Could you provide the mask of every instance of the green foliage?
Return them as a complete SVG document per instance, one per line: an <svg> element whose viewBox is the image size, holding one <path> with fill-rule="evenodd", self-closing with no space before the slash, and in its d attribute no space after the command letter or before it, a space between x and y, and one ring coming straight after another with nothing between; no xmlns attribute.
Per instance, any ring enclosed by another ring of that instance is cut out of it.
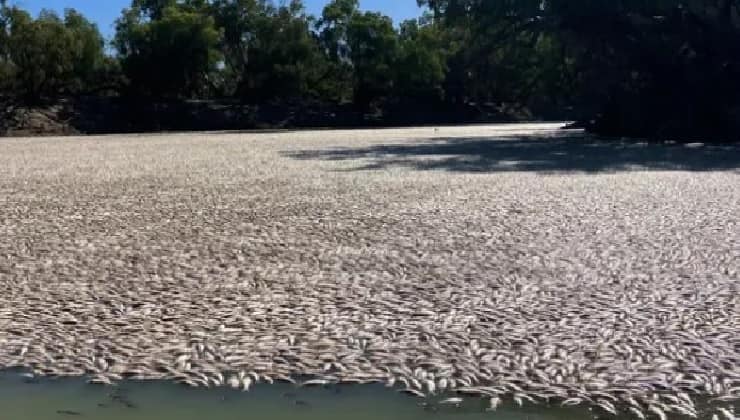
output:
<svg viewBox="0 0 740 420"><path fill-rule="evenodd" d="M353 16L359 12L359 0L332 0L324 8L321 15L316 24L320 45L324 53L328 58L327 73L331 77L324 79L323 83L328 97L340 101L352 101L354 96L354 87L353 72L347 38L348 27Z"/></svg>
<svg viewBox="0 0 740 420"><path fill-rule="evenodd" d="M390 18L379 13L371 12L355 13L351 18L347 27L347 45L354 75L354 100L357 105L364 107L370 105L373 101L389 94L393 88L393 71L398 51L398 38Z"/></svg>
<svg viewBox="0 0 740 420"><path fill-rule="evenodd" d="M123 70L130 82L132 92L148 95L178 97L188 97L205 94L211 87L209 78L216 68L221 56L218 46L220 42L221 35L215 24L215 20L196 4L190 3L156 2L135 0L132 8L125 10L123 15L117 22L117 30L114 44L119 54ZM155 3L160 9L150 4Z"/></svg>
<svg viewBox="0 0 740 420"><path fill-rule="evenodd" d="M62 17L43 11L37 18L0 0L0 93L35 100L54 95L91 92L181 98L231 97L257 103L316 99L322 102L352 102L364 111L468 104L525 107L544 117L594 119L593 128L604 133L653 137L687 136L739 137L740 125L740 0L500 0L417 0L428 9L422 17L395 25L387 15L359 10L359 0L330 0L317 19L306 14L301 0L134 0L118 20L113 44L118 54L106 57L103 41L96 27L72 9Z"/></svg>
<svg viewBox="0 0 740 420"><path fill-rule="evenodd" d="M395 80L395 91L399 97L438 101L443 99L444 95L443 83L448 70L447 61L451 51L448 50L450 44L442 27L431 22L425 22L418 20L409 20L401 24L400 30L398 55L394 66Z"/></svg>
<svg viewBox="0 0 740 420"><path fill-rule="evenodd" d="M583 113L597 117L594 129L603 133L638 136L688 138L697 137L740 138L740 96L740 2L733 0L598 0L583 2L564 0L504 0L494 1L472 0L422 0L451 31L463 34L470 53L462 60L463 66L473 77L466 81L466 93L478 98L489 94L528 103L540 102L548 96L553 104L578 103Z"/></svg>
<svg viewBox="0 0 740 420"><path fill-rule="evenodd" d="M8 7L3 4L0 10L0 24L2 28L0 39L0 70L6 83L3 88L27 100L36 101L45 97L59 94L84 92L95 78L104 61L103 48L103 40L96 26L72 9L65 10L64 20L52 12L44 10L35 20L26 12L16 7Z"/></svg>
<svg viewBox="0 0 740 420"><path fill-rule="evenodd" d="M0 95L7 94L11 89L13 80L12 73L12 65L9 58L9 14L7 8L7 4L6 0L0 0Z"/></svg>
<svg viewBox="0 0 740 420"><path fill-rule="evenodd" d="M247 70L253 76L251 90L255 92L258 98L284 98L313 96L317 94L316 85L325 75L326 61L310 29L309 22L298 3L294 1L291 7L281 7L258 28L257 45Z"/></svg>
<svg viewBox="0 0 740 420"><path fill-rule="evenodd" d="M295 0L287 5L276 7L264 1L252 0L222 0L214 3L213 8L219 26L224 34L225 67L223 71L226 91L234 94L244 100L259 101L281 98L311 97L319 95L321 81L325 77L327 62L314 35L310 30L311 21L304 11L302 2Z"/></svg>
<svg viewBox="0 0 740 420"><path fill-rule="evenodd" d="M64 20L64 25L68 34L69 38L70 47L73 53L72 72L73 76L71 89L77 92L84 91L92 87L90 82L94 80L105 67L107 60L103 53L104 47L104 41L96 25L88 21L83 15L72 9L68 9L65 13Z"/></svg>
<svg viewBox="0 0 740 420"><path fill-rule="evenodd" d="M321 17L317 23L317 27L320 31L320 37L322 44L332 61L337 62L347 62L349 59L349 51L347 43L348 29L351 20L355 15L359 13L359 0L332 0L324 7Z"/></svg>
<svg viewBox="0 0 740 420"><path fill-rule="evenodd" d="M259 25L260 17L268 13L270 7L264 0L215 0L212 7L212 11L217 26L223 33L221 48L224 55L224 66L220 74L220 90L221 94L245 96L249 84L247 69L250 59L250 52L253 42L256 37L256 29Z"/></svg>

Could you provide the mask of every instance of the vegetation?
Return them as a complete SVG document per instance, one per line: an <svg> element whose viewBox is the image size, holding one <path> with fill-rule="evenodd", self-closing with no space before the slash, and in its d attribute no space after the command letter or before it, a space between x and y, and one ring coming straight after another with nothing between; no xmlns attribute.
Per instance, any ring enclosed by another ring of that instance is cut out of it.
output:
<svg viewBox="0 0 740 420"><path fill-rule="evenodd" d="M7 7L3 2L0 17L0 77L0 87L27 100L35 101L42 97L64 93L77 93L85 91L94 83L106 62L103 52L105 42L95 26L74 10L66 10L63 18L50 11L44 11L34 20L28 13L16 7Z"/></svg>
<svg viewBox="0 0 740 420"><path fill-rule="evenodd" d="M584 3L561 0L482 1L478 0L426 0L426 4L442 17L445 27L469 28L471 50L475 52L466 67L478 71L492 71L506 74L507 80L517 76L506 69L518 70L521 78L515 83L505 83L520 100L540 102L545 98L555 104L570 104L580 109L582 115L593 115L593 130L610 134L656 137L740 139L740 2L732 0L594 0ZM484 87L482 93L501 92L501 87ZM480 88L476 80L488 79L481 72L470 86ZM500 83L495 76L489 80ZM482 92L468 92L480 96Z"/></svg>
<svg viewBox="0 0 740 420"><path fill-rule="evenodd" d="M72 9L60 16L46 10L34 18L19 8L0 0L0 89L4 95L26 101L89 93L103 93L130 97L189 99L232 98L245 103L291 102L351 104L363 112L382 112L395 106L453 107L472 104L523 109L535 117L580 119L599 133L653 138L737 140L740 136L740 0L594 0L584 3L565 0L418 0L427 10L420 18L396 24L382 13L361 11L357 0L331 0L318 18L307 14L300 0L276 3L269 0L134 0L119 18L111 45L116 54L108 54L97 27Z"/></svg>
<svg viewBox="0 0 740 420"><path fill-rule="evenodd" d="M204 3L196 1L180 2L173 0L134 0L131 8L124 10L123 15L118 21L114 45L118 52L122 68L129 81L127 88L138 94L160 96L188 97L207 94L208 78L215 70L221 55L217 47L220 41L220 34L215 25L215 19L206 12Z"/></svg>

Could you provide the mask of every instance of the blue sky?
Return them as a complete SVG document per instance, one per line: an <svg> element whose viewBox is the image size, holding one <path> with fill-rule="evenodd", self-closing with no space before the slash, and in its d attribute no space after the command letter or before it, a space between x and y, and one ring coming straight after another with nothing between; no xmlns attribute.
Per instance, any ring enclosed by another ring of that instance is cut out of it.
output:
<svg viewBox="0 0 740 420"><path fill-rule="evenodd" d="M106 37L111 37L113 30L113 22L120 14L121 10L130 4L131 0L11 0L10 3L16 4L36 15L38 11L44 8L56 10L60 12L67 8L75 8L89 18L97 23L101 31ZM366 10L381 11L390 16L397 22L405 19L419 16L421 12L416 4L416 0L361 0L361 7ZM304 0L309 13L319 14L328 0Z"/></svg>

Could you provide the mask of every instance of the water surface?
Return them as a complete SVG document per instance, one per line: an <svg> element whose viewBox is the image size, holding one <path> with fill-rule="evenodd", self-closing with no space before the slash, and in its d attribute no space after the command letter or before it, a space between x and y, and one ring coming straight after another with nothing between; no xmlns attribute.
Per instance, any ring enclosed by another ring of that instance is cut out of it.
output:
<svg viewBox="0 0 740 420"><path fill-rule="evenodd" d="M114 387L89 384L83 379L30 379L16 371L0 373L0 420L48 420L84 418L104 420L245 420L249 419L272 420L423 420L427 419L502 420L576 420L593 418L587 409L555 409L538 406L505 406L495 412L485 411L485 401L470 397L459 407L440 405L441 396L424 400L408 396L378 385L363 385L299 388L290 384L258 385L245 393L225 388L195 389L168 382L126 382Z"/></svg>
<svg viewBox="0 0 740 420"><path fill-rule="evenodd" d="M112 387L87 383L83 378L30 378L21 371L0 371L0 420L57 420L61 419L138 420L363 420L585 420L616 417L603 415L585 408L565 408L530 404L522 407L512 404L505 405L494 412L486 410L486 401L469 396L460 407L440 404L441 400L450 395L421 399L405 395L380 385L349 385L301 388L294 385L283 383L257 385L247 393L225 388L195 389L169 382L124 382ZM702 416L711 417L712 409L703 403ZM735 403L734 409L736 413L740 412L740 404ZM626 414L617 419L631 419ZM672 415L669 419L681 419ZM726 403L722 407L732 406Z"/></svg>

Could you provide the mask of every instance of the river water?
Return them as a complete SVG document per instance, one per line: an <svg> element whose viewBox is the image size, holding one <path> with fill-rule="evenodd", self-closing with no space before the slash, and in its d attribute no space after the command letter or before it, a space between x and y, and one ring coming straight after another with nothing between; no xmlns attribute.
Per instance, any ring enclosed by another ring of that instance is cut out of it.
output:
<svg viewBox="0 0 740 420"><path fill-rule="evenodd" d="M601 418L631 419L626 415L618 417L603 416L584 408L568 408L527 405L521 407L511 404L501 407L494 412L486 411L486 402L476 398L467 398L460 407L438 403L446 397L438 396L424 400L404 395L379 385L350 385L302 388L283 383L257 385L246 393L226 388L196 389L169 382L125 382L113 387L90 384L80 378L29 378L20 371L0 371L0 420L50 420L73 419L116 420L375 420L590 420ZM713 410L705 405L701 418L710 418ZM740 403L730 408L739 414ZM670 420L683 418L670 415Z"/></svg>
<svg viewBox="0 0 740 420"><path fill-rule="evenodd" d="M538 406L505 406L492 413L485 410L485 402L471 397L459 407L440 405L436 403L444 397L430 398L427 402L392 391L380 385L365 385L301 388L289 384L259 385L244 393L225 388L217 389L194 389L168 382L126 382L113 387L89 384L81 379L29 379L17 371L0 373L0 420L47 420L70 419L121 420L244 420L250 419L269 420L421 420L425 419L506 420L567 420L593 419L591 413L585 409L557 409Z"/></svg>

